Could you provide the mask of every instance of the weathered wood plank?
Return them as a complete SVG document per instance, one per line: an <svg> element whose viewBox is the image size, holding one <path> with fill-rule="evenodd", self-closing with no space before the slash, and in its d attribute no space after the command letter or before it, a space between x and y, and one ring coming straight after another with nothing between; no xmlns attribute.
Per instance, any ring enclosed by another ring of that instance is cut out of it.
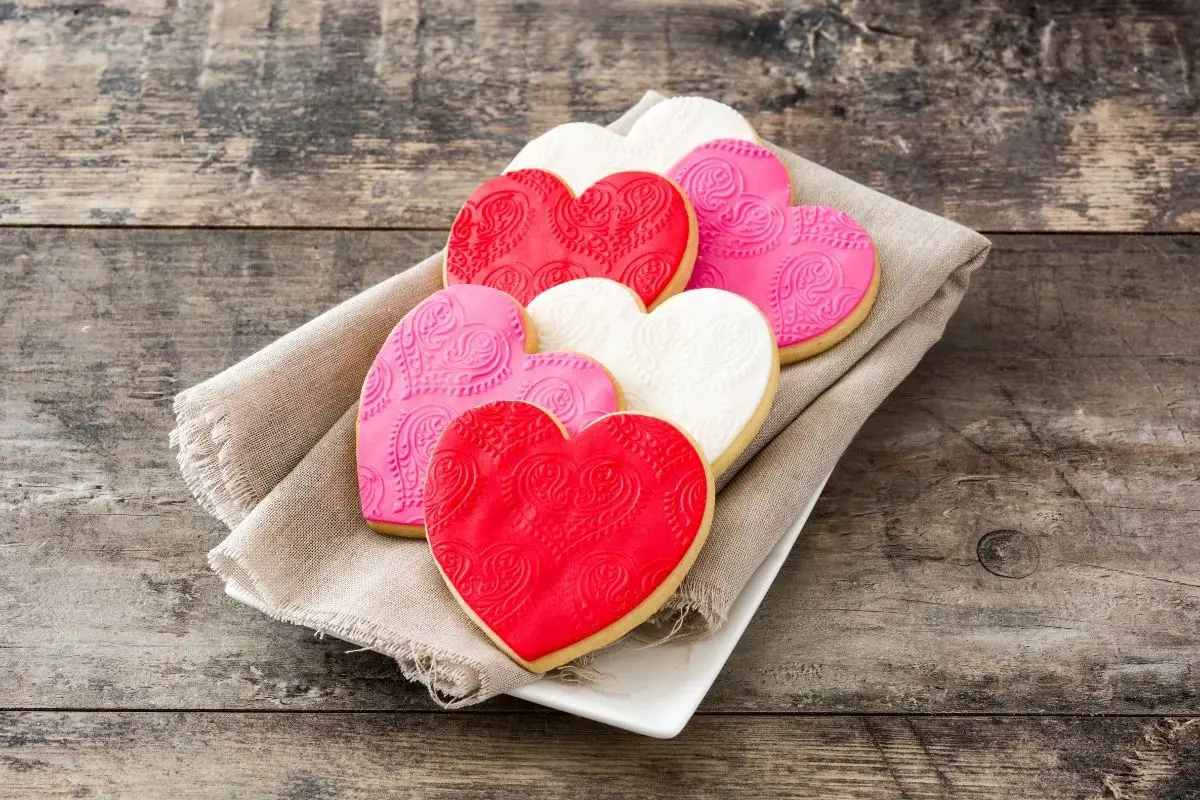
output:
<svg viewBox="0 0 1200 800"><path fill-rule="evenodd" d="M1200 237L1004 236L942 342L869 423L842 462L788 564L704 707L709 710L1067 712L1188 712L1200 696L1195 621L1200 610L1200 406L1195 391L1200 375L1200 292L1194 267ZM441 246L444 233L110 230L0 231L0 409L0 577L0 708L429 708L430 704L387 660L270 620L225 598L203 558L221 530L190 501L166 445L171 395L249 353L330 305ZM1012 535L979 540L993 530L1016 530Z"/></svg>
<svg viewBox="0 0 1200 800"><path fill-rule="evenodd" d="M735 716L697 717L676 741L650 740L558 714L463 715L459 714L291 713L192 713L0 713L0 775L5 791L21 797L354 797L557 798L590 796L627 798L708 797L871 798L1088 798L1101 797L1183 799L1200 786L1197 762L1188 760L1196 739L1195 726L1181 729L1156 719ZM1123 793L1107 794L1106 784Z"/></svg>
<svg viewBox="0 0 1200 800"><path fill-rule="evenodd" d="M1200 4L1196 0L1048 3L852 0L843 3L644 0L608 3L376 0L345 2L244 0L71 2L24 0L0 4L0 166L0 223L445 227L469 189L498 170L530 136L568 119L607 121L649 88L710 95L742 108L765 136L895 196L987 230L1196 230L1200 222L1199 78Z"/></svg>
<svg viewBox="0 0 1200 800"><path fill-rule="evenodd" d="M1200 327L1195 238L999 237L996 248L941 342L868 423L841 462L766 604L714 689L714 696L750 709L781 702L780 686L792 685L785 704L795 709L1057 710L1131 711L1197 707L1200 654L1193 631L1200 608L1200 486L1196 466L1200 461ZM980 542L990 532L1018 530L999 550Z"/></svg>
<svg viewBox="0 0 1200 800"><path fill-rule="evenodd" d="M222 527L198 508L181 482L167 440L174 394L240 359L346 297L439 249L446 234L153 231L10 230L0 232L0 474L0 660L13 669L0 684L0 706L226 707L249 703L254 706L433 707L387 658L371 653L344 654L351 646L269 620L228 600L206 565L205 554L219 539Z"/></svg>

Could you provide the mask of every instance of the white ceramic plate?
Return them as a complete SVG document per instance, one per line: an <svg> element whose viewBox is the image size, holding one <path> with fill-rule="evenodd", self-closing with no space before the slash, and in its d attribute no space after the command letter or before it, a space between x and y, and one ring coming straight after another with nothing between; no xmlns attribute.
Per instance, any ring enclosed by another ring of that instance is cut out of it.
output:
<svg viewBox="0 0 1200 800"><path fill-rule="evenodd" d="M618 643L597 655L594 665L606 677L601 681L589 684L570 684L554 679L544 679L511 692L512 696L652 737L671 738L680 732L692 716L726 662L767 592L809 516L824 486L823 482L801 510L795 523L777 544L754 574L732 607L725 625L709 638L644 648L634 641Z"/></svg>

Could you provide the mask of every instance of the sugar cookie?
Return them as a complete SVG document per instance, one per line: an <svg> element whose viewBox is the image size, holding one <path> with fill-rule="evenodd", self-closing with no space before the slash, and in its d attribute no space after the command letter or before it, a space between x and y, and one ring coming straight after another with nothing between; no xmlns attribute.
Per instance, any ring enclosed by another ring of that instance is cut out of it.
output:
<svg viewBox="0 0 1200 800"><path fill-rule="evenodd" d="M576 353L536 352L539 340L520 307L509 295L484 286L460 285L438 291L410 311L392 331L369 370L362 390L357 428L357 458L361 508L369 527L379 532L405 536L423 536L425 470L434 445L446 424L460 413L482 403L498 399L524 399L551 410L572 433L597 418L623 407L619 389L600 363Z"/></svg>
<svg viewBox="0 0 1200 800"><path fill-rule="evenodd" d="M623 136L598 125L576 122L559 125L528 143L506 168L506 172L532 168L545 169L559 175L577 194L608 174L633 170L664 173L675 163L698 145L716 139L737 139L757 141L754 130L745 118L729 106L703 97L675 97L654 105L634 122L628 134Z"/></svg>
<svg viewBox="0 0 1200 800"><path fill-rule="evenodd" d="M426 480L426 511L430 548L446 583L472 619L507 654L527 669L542 673L618 639L657 610L680 583L706 539L713 511L714 489L710 468L685 433L659 418L622 412L598 419L571 439L556 418L530 403L501 401L477 407L451 421L435 448Z"/></svg>
<svg viewBox="0 0 1200 800"><path fill-rule="evenodd" d="M555 286L532 300L528 308L544 346L587 354L605 366L622 388L629 410L656 415L673 422L695 439L719 476L747 446L764 421L778 386L779 364L772 328L762 313L751 301L733 293L714 289L692 290L673 296L648 315L638 298L626 287L607 279L587 278Z"/></svg>
<svg viewBox="0 0 1200 800"><path fill-rule="evenodd" d="M644 172L624 172L610 175L577 196L553 173L532 169L504 174L487 182L469 197L454 221L446 251L444 284L476 283L501 289L525 305L543 290L572 279L593 276L610 278L629 285L649 307L685 287L694 264L697 239L695 218L680 188L663 176Z"/></svg>
<svg viewBox="0 0 1200 800"><path fill-rule="evenodd" d="M876 297L880 275L876 250L870 236L852 217L836 209L812 205L791 206L791 180L786 167L768 148L742 141L722 140L700 145L667 172L685 189L694 207L700 230L700 248L689 288L714 287L731 290L753 301L768 317L776 333L782 363L789 363L821 353L847 336L867 317Z"/></svg>

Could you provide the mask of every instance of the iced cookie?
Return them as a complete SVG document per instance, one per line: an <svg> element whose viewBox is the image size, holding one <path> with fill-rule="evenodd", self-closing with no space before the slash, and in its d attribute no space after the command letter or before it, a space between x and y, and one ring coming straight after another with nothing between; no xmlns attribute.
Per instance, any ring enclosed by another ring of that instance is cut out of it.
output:
<svg viewBox="0 0 1200 800"><path fill-rule="evenodd" d="M476 190L464 204L453 224L445 256L444 281L447 286L464 283L482 284L505 291L525 305L543 290L573 279L592 276L612 278L631 287L648 307L683 289L690 276L695 257L697 239L695 218L681 190L665 176L641 172L611 174L576 197L556 175L542 170L524 170L495 177Z"/></svg>
<svg viewBox="0 0 1200 800"><path fill-rule="evenodd" d="M665 174L670 167L698 145L717 139L757 140L754 130L744 117L729 106L701 97L675 97L654 105L635 121L627 135L622 135L591 123L567 123L556 127L528 143L506 168L506 172L531 168L545 169L561 176L577 194L600 179L612 173L634 170Z"/></svg>
<svg viewBox="0 0 1200 800"><path fill-rule="evenodd" d="M718 476L737 458L761 427L777 390L779 370L778 354L770 324L754 304L739 295L715 289L688 291L671 297L649 315L636 295L620 284L604 279L589 278L559 285L539 295L528 307L544 346L585 353L603 364L621 385L629 410L657 415L678 425L697 442Z"/></svg>
<svg viewBox="0 0 1200 800"><path fill-rule="evenodd" d="M477 407L449 423L431 458L426 485L426 517L432 554L448 586L470 616L501 649L527 669L542 673L616 640L655 612L680 583L707 538L713 509L714 487L709 466L686 435L662 419L631 413L606 415L570 438L560 422L540 408L524 402L504 401Z"/></svg>
<svg viewBox="0 0 1200 800"><path fill-rule="evenodd" d="M683 187L695 209L700 230L700 248L689 288L714 287L733 291L753 301L766 314L776 334L782 363L789 363L818 354L844 339L865 319L875 301L880 277L876 250L868 233L851 216L832 208L811 205L791 206L791 177L782 162L767 148L743 141L723 140L702 144L670 169L668 174Z"/></svg>
<svg viewBox="0 0 1200 800"><path fill-rule="evenodd" d="M623 407L620 391L602 365L577 353L537 352L538 338L520 306L508 295L485 286L463 285L437 291L407 314L390 334L368 372L361 395L357 427L357 458L361 508L369 527L384 534L423 537L425 473L433 447L445 426L460 413L480 404L499 399L524 399L554 412L569 431L578 431L595 419Z"/></svg>

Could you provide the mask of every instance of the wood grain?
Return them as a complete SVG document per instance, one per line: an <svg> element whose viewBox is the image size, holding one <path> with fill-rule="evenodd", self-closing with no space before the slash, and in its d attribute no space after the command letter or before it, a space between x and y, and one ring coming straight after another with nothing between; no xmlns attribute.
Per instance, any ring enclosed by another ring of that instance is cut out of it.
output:
<svg viewBox="0 0 1200 800"><path fill-rule="evenodd" d="M434 0L296 0L201 0L197 2L24 0L0 4L0 222L17 224L445 227L470 189L500 169L527 139L566 120L608 121L650 88L712 96L741 108L766 137L896 197L989 231L1195 231L1200 223L1199 79L1200 1L1002 2L847 0L841 3L641 0L601 3Z"/></svg>
<svg viewBox="0 0 1200 800"><path fill-rule="evenodd" d="M1003 236L942 341L868 424L839 466L787 565L703 708L723 712L1190 713L1198 706L1196 621L1200 608L1200 404L1194 391L1200 377L1200 292L1194 267L1200 236ZM243 357L324 309L442 246L444 233L118 229L0 230L0 475L0 615L0 707L12 709L431 709L431 703L384 658L271 621L225 597L203 558L222 532L187 496L166 444L172 394ZM482 711L526 706L500 699Z"/></svg>
<svg viewBox="0 0 1200 800"><path fill-rule="evenodd" d="M1200 653L1195 634L1200 611L1200 288L1195 267L1200 236L1004 235L941 343L870 421L843 460L780 577L698 715L676 741L650 741L505 698L444 715L387 658L268 619L226 598L203 557L223 533L184 490L166 445L171 396L440 246L460 200L533 136L567 119L608 122L649 89L710 95L739 107L768 138L898 198L991 232L1195 232L1200 229L1200 0L839 2L627 0L605 3L432 0L21 0L0 3L0 638L0 794L15 797L524 797L1099 798L1184 800L1200 793Z"/></svg>
<svg viewBox="0 0 1200 800"><path fill-rule="evenodd" d="M697 717L676 741L654 741L561 715L538 712L526 715L399 714L87 713L0 714L0 774L5 790L22 797L218 797L345 798L392 796L475 798L522 797L718 798L763 797L904 799L945 798L1100 798L1183 800L1197 777L1195 764L1186 763L1193 741L1161 738L1167 723L1155 719L842 717ZM1119 795L1107 794L1106 784L1131 789ZM1152 748L1146 735L1161 737Z"/></svg>

